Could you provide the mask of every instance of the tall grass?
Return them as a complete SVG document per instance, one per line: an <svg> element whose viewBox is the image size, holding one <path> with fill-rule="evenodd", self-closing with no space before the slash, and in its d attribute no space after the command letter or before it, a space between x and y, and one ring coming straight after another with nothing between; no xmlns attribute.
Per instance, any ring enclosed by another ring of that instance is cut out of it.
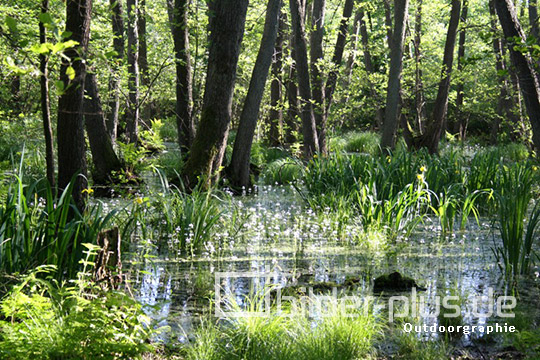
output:
<svg viewBox="0 0 540 360"><path fill-rule="evenodd" d="M532 190L535 179L534 168L529 163L521 164L517 163L510 167L504 167L498 180L496 195L498 202L498 223L503 244L495 247L495 253L504 267L506 275L513 276L529 272L532 245L540 223L540 207L537 203L530 215L527 227L525 227L525 221L531 200L533 195Z"/></svg>
<svg viewBox="0 0 540 360"><path fill-rule="evenodd" d="M250 316L226 319L222 322L216 324L206 323L196 332L194 341L187 345L184 350L186 359L225 360L239 359L262 360L270 359L275 360L350 360L367 358L373 351L374 342L382 335L382 323L376 319L374 315L361 312L350 317L337 313L330 313L318 319L311 319L291 308L286 316L274 312L265 316ZM246 300L247 306L244 311L261 311L264 307L264 302L262 296L256 296ZM235 312L239 310L239 305L229 304Z"/></svg>
<svg viewBox="0 0 540 360"><path fill-rule="evenodd" d="M204 190L198 186L189 193L180 187L169 184L167 178L162 172L158 171L162 186L159 192L153 192L146 197L136 197L130 209L130 219L125 227L125 234L137 233L146 240L165 239L171 251L178 254L194 254L204 250L206 245L210 245L218 228L223 213L222 202L218 194L225 196L216 189Z"/></svg>
<svg viewBox="0 0 540 360"><path fill-rule="evenodd" d="M9 273L20 272L25 272L39 265L54 265L58 268L57 276L71 278L76 274L79 268L79 263L83 255L83 243L95 243L98 233L110 224L115 212L104 214L102 206L98 204L81 213L74 204L72 200L73 182L61 193L59 197L55 197L51 188L47 181L43 180L34 182L27 186L23 184L22 177L14 174L9 185L4 203L0 207L0 271Z"/></svg>

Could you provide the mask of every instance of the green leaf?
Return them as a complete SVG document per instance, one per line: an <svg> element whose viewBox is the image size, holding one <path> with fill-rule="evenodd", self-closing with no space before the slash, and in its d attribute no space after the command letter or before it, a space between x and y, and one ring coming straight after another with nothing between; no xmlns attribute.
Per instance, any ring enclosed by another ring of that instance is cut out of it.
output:
<svg viewBox="0 0 540 360"><path fill-rule="evenodd" d="M10 30L10 31L14 33L17 32L17 21L13 18L11 17L6 15L5 22L8 27Z"/></svg>
<svg viewBox="0 0 540 360"><path fill-rule="evenodd" d="M42 54L46 54L50 52L52 50L53 46L51 43L45 43L41 44L36 44L31 47L30 50L33 52L41 55Z"/></svg>
<svg viewBox="0 0 540 360"><path fill-rule="evenodd" d="M72 68L74 67L69 66L66 70L66 74L70 80L72 80L74 79L76 74L74 69Z"/></svg>
<svg viewBox="0 0 540 360"><path fill-rule="evenodd" d="M72 32L70 31L64 31L63 33L62 31L61 37L65 39L69 38L70 36L71 38Z"/></svg>
<svg viewBox="0 0 540 360"><path fill-rule="evenodd" d="M63 81L59 80L58 80L54 82L54 83L57 89L58 94L62 94L64 90L65 87Z"/></svg>
<svg viewBox="0 0 540 360"><path fill-rule="evenodd" d="M41 13L39 16L39 20L44 24L52 24L53 22L51 15L48 13Z"/></svg>

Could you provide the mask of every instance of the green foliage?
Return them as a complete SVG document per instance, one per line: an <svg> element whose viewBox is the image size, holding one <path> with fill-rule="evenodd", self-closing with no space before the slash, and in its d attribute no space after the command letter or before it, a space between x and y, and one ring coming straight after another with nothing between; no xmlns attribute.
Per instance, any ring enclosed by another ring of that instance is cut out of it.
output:
<svg viewBox="0 0 540 360"><path fill-rule="evenodd" d="M155 119L151 121L150 128L143 130L139 131L139 136L143 147L149 150L154 151L163 151L165 148L161 134L161 130L164 126L164 124L161 120Z"/></svg>
<svg viewBox="0 0 540 360"><path fill-rule="evenodd" d="M380 150L379 146L380 144L380 135L376 133L372 132L366 132L360 133L354 132L348 134L346 138L346 143L344 147L344 151L350 152L367 153L372 155L376 155Z"/></svg>
<svg viewBox="0 0 540 360"><path fill-rule="evenodd" d="M163 183L162 192L153 194L147 197L136 197L129 210L130 218L125 227L124 233L140 232L144 240L160 239L165 240L172 253L181 255L198 253L204 250L206 246L212 241L220 223L221 216L223 211L220 206L221 201L217 195L218 191L214 190L203 191L202 187L197 187L189 193L175 186L170 186L164 176L160 175Z"/></svg>
<svg viewBox="0 0 540 360"><path fill-rule="evenodd" d="M304 316L300 313L294 314L298 309L290 309L292 316L285 316L278 314L260 317L252 316L230 319L224 324L203 324L196 333L194 341L184 349L186 359L214 360L223 359L244 359L263 360L267 359L286 360L301 359L312 360L349 360L367 358L370 354L375 341L380 337L382 327L380 323L373 315L360 312L348 315L341 314L337 311L314 321ZM256 311L264 307L263 297L256 296L247 299L247 311ZM232 309L238 309L238 305L230 304Z"/></svg>
<svg viewBox="0 0 540 360"><path fill-rule="evenodd" d="M24 272L40 265L55 265L58 270L57 274L59 278L69 278L75 275L79 268L79 263L83 253L83 243L94 243L98 233L110 224L115 212L104 214L102 206L98 203L81 214L72 201L71 195L73 190L72 182L59 196L55 197L49 184L44 180L35 182L29 185L24 185L20 176L14 175L11 179L4 204L0 206L0 270L9 273Z"/></svg>
<svg viewBox="0 0 540 360"><path fill-rule="evenodd" d="M515 276L528 273L530 269L533 243L536 237L540 222L540 206L538 202L530 215L527 227L525 227L525 221L532 197L532 187L535 181L533 166L528 163L523 164L517 163L510 167L503 167L502 172L498 179L497 189L495 193L498 201L498 223L502 240L502 246L495 246L495 252L504 269L507 276Z"/></svg>
<svg viewBox="0 0 540 360"><path fill-rule="evenodd" d="M117 291L102 292L88 281L88 273L79 273L78 280L71 284L60 284L53 280L55 267L39 267L22 279L0 303L0 333L0 358L19 359L90 359L101 358L106 359L133 358L153 348L148 342L153 332L149 326L149 320L138 303L127 295ZM89 248L88 254L92 253L93 249Z"/></svg>
<svg viewBox="0 0 540 360"><path fill-rule="evenodd" d="M130 181L134 176L139 175L146 171L150 170L150 164L144 159L148 153L146 148L137 146L133 143L124 143L117 141L118 149L119 147L120 156L123 158L125 166L124 174L116 174L119 178L123 178L125 182Z"/></svg>
<svg viewBox="0 0 540 360"><path fill-rule="evenodd" d="M282 158L269 163L266 168L264 172L264 180L266 184L290 184L298 180L302 177L304 166L301 162L295 159L291 158Z"/></svg>

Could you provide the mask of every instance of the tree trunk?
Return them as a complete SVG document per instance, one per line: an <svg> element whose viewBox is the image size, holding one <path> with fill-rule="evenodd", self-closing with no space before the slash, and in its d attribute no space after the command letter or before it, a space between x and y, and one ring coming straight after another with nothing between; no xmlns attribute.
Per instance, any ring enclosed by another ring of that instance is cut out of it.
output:
<svg viewBox="0 0 540 360"><path fill-rule="evenodd" d="M44 54L40 54L40 80L41 102L41 108L45 141L46 155L46 174L51 188L55 189L55 176L54 153L53 134L50 117L49 87L48 78L48 57ZM43 44L47 42L47 34L45 24L40 21L39 23L40 43ZM41 14L48 13L49 4L48 0L41 0Z"/></svg>
<svg viewBox="0 0 540 360"><path fill-rule="evenodd" d="M226 2L218 1L209 3L210 11L213 16L210 22L210 40L208 64L204 98L199 125L183 174L189 189L197 184L197 179L200 175L207 186L213 181L217 180L226 146L231 118L232 102L236 75L236 71L244 29L248 4L248 0L230 0Z"/></svg>
<svg viewBox="0 0 540 360"><path fill-rule="evenodd" d="M87 71L85 81L85 88L87 96L84 101L84 114L86 130L88 135L94 168L93 178L96 185L109 185L113 183L113 172L117 172L122 169L122 165L114 150L112 141L106 129L105 119L100 98L98 92L96 74Z"/></svg>
<svg viewBox="0 0 540 360"><path fill-rule="evenodd" d="M533 132L533 144L537 151L540 151L540 89L538 81L537 74L534 69L534 64L529 54L525 54L516 49L514 41L508 43L512 62L517 71L520 86ZM494 2L499 19L502 26L505 37L509 39L520 39L523 44L525 41L525 36L517 18L513 3L509 0L495 0Z"/></svg>
<svg viewBox="0 0 540 360"><path fill-rule="evenodd" d="M497 118L492 125L490 137L490 141L492 144L496 144L501 122L506 117L515 126L519 126L521 122L517 112L516 105L514 97L511 92L510 86L507 73L509 71L505 61L504 54L503 41L498 37L497 26L497 16L494 5L493 0L489 0L490 20L493 35L493 46L496 62L496 68L500 85L500 94L496 110L497 114Z"/></svg>
<svg viewBox="0 0 540 360"><path fill-rule="evenodd" d="M379 95L375 87L372 83L371 76L375 75L375 71L373 67L371 53L369 43L369 37L367 28L366 23L364 19L364 12L361 10L359 10L359 26L361 38L362 45L364 54L364 63L366 72L368 76L367 80L370 91L370 94L375 105L376 111L376 119L377 125L381 128L383 123L384 115L384 110L380 107Z"/></svg>
<svg viewBox="0 0 540 360"><path fill-rule="evenodd" d="M385 116L381 141L381 147L384 149L393 149L395 145L395 139L398 125L402 66L403 48L409 0L396 0L395 5L394 27L390 50L390 62L389 79L387 92Z"/></svg>
<svg viewBox="0 0 540 360"><path fill-rule="evenodd" d="M290 64L287 81L285 86L287 90L288 107L287 114L285 118L286 126L285 131L285 144L293 144L296 140L295 134L298 130L299 105L298 92L298 88L296 82L296 65L295 61L296 55L294 41L294 36L291 29L289 44L290 58Z"/></svg>
<svg viewBox="0 0 540 360"><path fill-rule="evenodd" d="M393 26L390 0L383 0L384 11L385 15L385 25L387 36L388 47L391 49L392 48L393 34L393 29L392 31ZM395 2L395 6L397 5L402 6ZM394 13L396 13L396 9L394 7ZM406 18L405 21L406 23Z"/></svg>
<svg viewBox="0 0 540 360"><path fill-rule="evenodd" d="M264 29L260 47L253 71L249 87L241 114L237 133L234 145L230 167L231 182L233 187L240 188L242 187L247 188L251 186L250 175L250 159L252 144L259 113L261 103L269 70L271 63L277 36L280 10L281 6L281 0L269 0L268 2Z"/></svg>
<svg viewBox="0 0 540 360"><path fill-rule="evenodd" d="M107 119L107 128L113 143L116 141L119 118L120 102L120 81L121 67L123 62L125 49L124 36L124 24L122 12L122 5L121 0L110 0L110 7L112 24L113 40L113 48L116 53L112 61L112 72L109 83L109 90L111 94L110 101L109 100L110 113Z"/></svg>
<svg viewBox="0 0 540 360"><path fill-rule="evenodd" d="M128 57L128 81L129 97L128 106L126 112L126 128L127 142L137 144L138 138L139 106L139 66L138 62L139 52L138 19L138 10L139 4L138 0L127 0L128 32L128 47L127 51Z"/></svg>
<svg viewBox="0 0 540 360"><path fill-rule="evenodd" d="M360 26L360 22L362 21L364 14L361 8L356 11L353 25L353 29L351 39L351 48L348 59L346 64L345 75L343 82L343 88L347 89L351 81L353 69L355 64L357 55L358 41ZM346 103L349 98L349 93L347 93L344 99Z"/></svg>
<svg viewBox="0 0 540 360"><path fill-rule="evenodd" d="M414 48L415 66L415 112L417 132L422 135L424 131L423 124L425 116L425 104L423 80L422 63L421 45L422 29L422 12L423 0L418 0L417 5L415 23Z"/></svg>
<svg viewBox="0 0 540 360"><path fill-rule="evenodd" d="M90 27L92 0L66 0L66 32L71 33L68 40L78 41L78 45L68 49L64 53L70 60L63 58L60 73L60 79L64 84L64 91L58 101L57 133L58 151L58 185L61 190L65 189L75 175L72 196L78 208L83 211L85 204L85 197L82 192L87 186L86 148L85 144L83 122L83 100L86 69L84 59L87 51L90 34ZM75 75L71 80L66 72L71 65Z"/></svg>
<svg viewBox="0 0 540 360"><path fill-rule="evenodd" d="M302 20L303 16L300 0L290 0L291 16L292 30L294 35L295 57L299 92L302 100L300 116L302 120L302 129L304 145L304 154L307 159L311 159L313 155L319 151L317 131L311 101L311 91L309 69L307 58L307 48L305 36L305 28Z"/></svg>
<svg viewBox="0 0 540 360"><path fill-rule="evenodd" d="M278 27L278 32L272 60L272 70L271 95L271 107L268 120L270 125L269 142L271 146L279 146L282 141L283 115L282 106L283 90L282 92L283 68L283 59L284 31L286 19L285 13L281 9Z"/></svg>
<svg viewBox="0 0 540 360"><path fill-rule="evenodd" d="M149 76L148 53L147 39L146 22L146 0L139 0L139 5L137 11L137 17L138 15L137 24L137 31L139 39L138 63L140 71L140 81L142 85L147 86L149 85Z"/></svg>
<svg viewBox="0 0 540 360"><path fill-rule="evenodd" d="M461 78L456 88L457 93L456 98L456 118L454 121L452 132L455 134L459 134L460 139L465 139L466 124L466 120L463 113L464 95L464 80L462 75ZM464 67L465 50L466 32L466 27L460 30L458 45L458 73L462 74ZM463 5L460 22L466 25L468 13L468 0L463 0Z"/></svg>
<svg viewBox="0 0 540 360"><path fill-rule="evenodd" d="M191 60L189 45L188 12L189 0L168 0L171 17L171 24L176 60L176 121L178 132L178 139L180 148L183 152L187 152L191 146L195 135L195 129L192 114L192 101L193 103Z"/></svg>
<svg viewBox="0 0 540 360"><path fill-rule="evenodd" d="M325 128L326 124L324 113L325 92L323 75L321 70L322 62L324 61L323 44L326 0L313 0L312 23L312 30L310 34L310 59L311 81L312 88L313 110L316 126L318 136L319 150L322 154L326 152L326 141L325 136L326 132Z"/></svg>
<svg viewBox="0 0 540 360"><path fill-rule="evenodd" d="M325 127L323 128L326 133L326 124L333 98L333 95L336 87L339 67L341 66L343 59L343 55L345 47L348 30L348 24L353 12L354 0L346 0L344 6L343 12L332 60L333 66L329 73L325 88L325 100L326 102L324 112L324 121ZM321 152L326 152L326 134L320 135L319 133L319 139L324 139L324 144L319 144L321 148Z"/></svg>
<svg viewBox="0 0 540 360"><path fill-rule="evenodd" d="M531 28L531 35L535 38L537 43L540 42L540 38L539 23L538 25L539 20L538 15L537 0L529 0L529 20Z"/></svg>
<svg viewBox="0 0 540 360"><path fill-rule="evenodd" d="M434 108L431 121L424 135L419 138L415 145L417 147L426 147L431 154L438 152L438 147L446 121L451 75L453 65L455 44L456 42L461 10L461 0L452 0L452 7L445 47L444 52L441 78L436 99L434 104Z"/></svg>

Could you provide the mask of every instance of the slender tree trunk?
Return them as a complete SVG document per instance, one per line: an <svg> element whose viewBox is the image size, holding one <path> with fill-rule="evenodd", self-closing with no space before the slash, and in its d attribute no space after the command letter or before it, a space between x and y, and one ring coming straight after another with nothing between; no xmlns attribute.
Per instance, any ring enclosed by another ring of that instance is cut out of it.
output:
<svg viewBox="0 0 540 360"><path fill-rule="evenodd" d="M230 167L231 182L234 187L239 188L243 187L247 188L251 186L250 177L250 159L252 144L259 113L261 103L269 70L271 63L277 36L280 10L281 6L281 0L269 0L268 2L264 29L259 52L255 63L249 87L240 118L238 130L235 141L233 151Z"/></svg>
<svg viewBox="0 0 540 360"><path fill-rule="evenodd" d="M363 19L364 14L361 8L356 11L353 25L353 29L351 39L351 48L348 59L346 64L345 75L343 82L343 88L347 89L351 81L353 69L356 61L358 44L359 33L360 27L360 23ZM349 93L347 93L344 99L346 103L349 98Z"/></svg>
<svg viewBox="0 0 540 360"><path fill-rule="evenodd" d="M305 36L305 28L302 19L303 15L300 0L290 0L291 16L291 20L294 37L295 55L299 92L302 99L301 109L302 129L304 145L304 153L306 158L310 159L313 155L319 151L317 131L313 111L311 104L311 91L309 71L309 67L307 59L307 48Z"/></svg>
<svg viewBox="0 0 540 360"><path fill-rule="evenodd" d="M247 0L230 0L226 2L222 1L209 2L210 11L213 16L210 22L210 41L207 74L203 106L199 126L183 174L189 188L195 186L200 175L208 186L213 180L217 180L226 146L231 119L232 103L236 74L236 70L244 31L248 2Z"/></svg>
<svg viewBox="0 0 540 360"><path fill-rule="evenodd" d="M425 116L425 105L422 64L421 42L422 34L422 12L423 0L418 0L417 5L415 23L414 48L415 66L415 113L417 130L420 135L424 133L423 123Z"/></svg>
<svg viewBox="0 0 540 360"><path fill-rule="evenodd" d="M91 10L92 0L66 0L66 32L72 33L67 40L77 41L78 45L68 49L64 53L71 61L63 58L60 73L60 79L64 84L64 91L58 102L58 132L57 136L58 148L58 185L61 190L66 188L74 176L75 177L72 196L78 208L83 211L85 204L85 197L82 192L87 186L86 146L85 145L83 119L83 100L86 69L84 59L87 51L90 33ZM74 71L76 75L71 79L66 73L70 65Z"/></svg>
<svg viewBox="0 0 540 360"><path fill-rule="evenodd" d="M114 143L117 137L117 132L119 120L120 100L120 73L124 57L125 49L123 12L121 0L110 0L110 4L109 8L111 12L113 39L113 48L116 53L112 61L112 71L109 82L109 90L111 94L109 103L110 113L107 119L107 128L113 142Z"/></svg>
<svg viewBox="0 0 540 360"><path fill-rule="evenodd" d="M497 16L493 0L489 0L489 4L491 28L493 35L493 47L495 55L496 64L496 68L500 85L500 94L496 110L497 114L497 119L493 122L491 130L490 138L491 144L496 144L500 126L502 119L506 118L512 123L514 127L519 127L521 123L518 109L509 83L508 74L508 68L505 59L505 52L502 39L498 36L497 25Z"/></svg>
<svg viewBox="0 0 540 360"><path fill-rule="evenodd" d="M318 136L319 150L322 153L326 153L326 129L325 131L326 123L324 113L325 92L323 74L321 70L322 62L324 61L323 44L326 0L313 0L312 21L312 30L310 34L310 58L311 82L312 88L313 110Z"/></svg>
<svg viewBox="0 0 540 360"><path fill-rule="evenodd" d="M455 44L456 42L461 10L461 0L452 0L452 7L447 35L444 52L441 78L436 99L434 104L434 108L431 121L427 129L425 134L421 136L416 144L417 147L426 147L430 153L437 153L438 147L446 122L451 76L453 65Z"/></svg>
<svg viewBox="0 0 540 360"><path fill-rule="evenodd" d="M459 135L462 140L465 138L466 120L463 113L464 95L464 80L462 75L461 78L456 88L457 93L456 98L456 118L454 121L452 132ZM464 67L466 32L466 28L460 29L458 44L458 73L462 74ZM463 0L463 5L460 22L466 25L468 13L468 0Z"/></svg>
<svg viewBox="0 0 540 360"><path fill-rule="evenodd" d="M385 25L387 36L387 41L389 48L392 48L393 34L393 26L390 0L383 0L384 11L385 15ZM394 6L398 5L396 2ZM394 14L396 10L394 8ZM406 18L405 21L406 23Z"/></svg>
<svg viewBox="0 0 540 360"><path fill-rule="evenodd" d="M176 120L179 138L178 139L181 150L187 153L192 144L195 134L195 128L192 116L192 104L193 100L192 85L191 57L189 47L188 11L189 0L168 0L171 26L174 44L176 60Z"/></svg>
<svg viewBox="0 0 540 360"><path fill-rule="evenodd" d="M537 0L529 0L529 20L531 28L531 35L535 38L537 42L540 42L539 18L538 15Z"/></svg>
<svg viewBox="0 0 540 360"><path fill-rule="evenodd" d="M48 57L44 54L40 54L40 73L41 107L44 133L46 153L46 169L47 179L52 188L55 189L55 176L54 153L53 134L50 117L49 89L48 78ZM47 34L45 24L39 21L40 43L43 44L47 42ZM49 4L47 0L41 0L41 13L43 14L48 13Z"/></svg>
<svg viewBox="0 0 540 360"><path fill-rule="evenodd" d="M289 42L290 64L287 81L285 86L287 90L288 107L287 114L285 118L286 127L285 130L285 144L293 144L296 140L295 132L296 134L298 131L298 125L299 109L298 88L296 82L296 65L295 61L296 55L294 41L294 36L291 31Z"/></svg>
<svg viewBox="0 0 540 360"><path fill-rule="evenodd" d="M284 31L286 19L285 12L281 10L275 47L273 55L271 73L272 73L271 92L271 107L269 117L270 132L269 133L269 142L271 146L279 146L282 141L283 115L282 106L283 90L282 92L283 68Z"/></svg>
<svg viewBox="0 0 540 360"><path fill-rule="evenodd" d="M364 19L364 12L359 9L359 26L364 56L364 64L366 72L368 76L367 80L370 91L370 94L375 105L376 111L376 122L378 127L381 128L383 123L384 115L384 111L380 105L379 95L375 87L372 82L371 78L375 73L374 66L373 68L370 46L369 43L369 37L367 28L366 23Z"/></svg>
<svg viewBox="0 0 540 360"><path fill-rule="evenodd" d="M112 141L106 129L105 119L100 98L98 92L96 74L87 71L85 81L85 88L87 97L84 100L84 111L85 125L88 136L94 167L93 179L95 184L102 185L107 185L112 184L113 180L112 173L122 169L122 165L114 150Z"/></svg>
<svg viewBox="0 0 540 360"><path fill-rule="evenodd" d="M340 25L333 56L332 61L333 66L328 76L325 87L325 96L324 123L325 125L323 129L326 133L326 126L329 113L332 104L334 91L336 87L338 76L338 71L343 61L343 57L348 31L349 20L352 16L354 3L354 0L346 0L344 6L343 13ZM319 140L324 139L324 144L320 142L321 152L326 152L327 145L326 144L326 134L323 135L319 134Z"/></svg>
<svg viewBox="0 0 540 360"><path fill-rule="evenodd" d="M139 5L137 11L137 17L138 15L137 24L137 29L139 41L138 63L140 71L140 81L142 85L147 86L149 85L149 76L148 53L147 39L146 22L146 0L139 0Z"/></svg>
<svg viewBox="0 0 540 360"><path fill-rule="evenodd" d="M393 149L395 145L395 139L398 126L401 82L403 48L409 0L396 0L395 4L394 27L390 50L390 66L388 87L387 92L385 118L380 146L384 149Z"/></svg>
<svg viewBox="0 0 540 360"><path fill-rule="evenodd" d="M128 32L128 47L127 51L128 57L128 81L129 97L128 106L126 112L126 133L128 142L137 144L138 140L139 106L139 84L140 80L139 71L139 51L138 16L139 0L127 0Z"/></svg>
<svg viewBox="0 0 540 360"><path fill-rule="evenodd" d="M537 151L540 151L540 89L537 74L534 69L534 64L529 54L524 54L515 48L516 44L512 41L509 45L511 60L517 71L520 85L533 133L533 144ZM525 43L525 35L520 25L513 5L510 0L494 0L495 7L506 38L511 39L519 39Z"/></svg>

